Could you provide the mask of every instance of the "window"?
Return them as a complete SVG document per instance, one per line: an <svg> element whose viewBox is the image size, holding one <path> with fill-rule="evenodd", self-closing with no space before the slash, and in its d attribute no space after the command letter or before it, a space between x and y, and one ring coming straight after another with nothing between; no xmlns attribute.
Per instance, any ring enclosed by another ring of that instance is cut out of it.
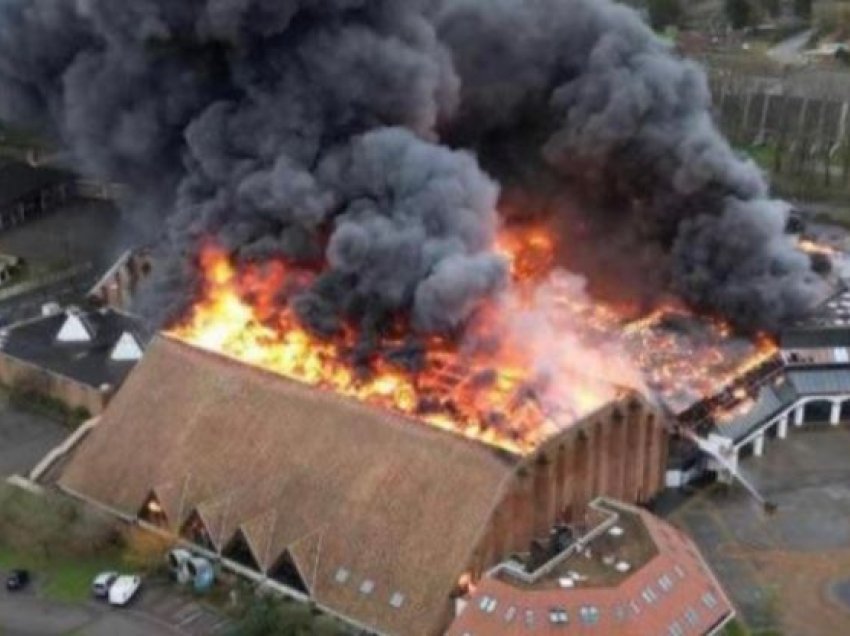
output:
<svg viewBox="0 0 850 636"><path fill-rule="evenodd" d="M397 608L401 608L403 604L405 599L404 595L399 592L395 592L391 597L389 602L392 607Z"/></svg>
<svg viewBox="0 0 850 636"><path fill-rule="evenodd" d="M479 608L484 612L491 613L495 610L497 603L496 599L485 595L481 600L479 604Z"/></svg>
<svg viewBox="0 0 850 636"><path fill-rule="evenodd" d="M524 617L525 625L530 628L534 626L534 614L533 610L526 610Z"/></svg>
<svg viewBox="0 0 850 636"><path fill-rule="evenodd" d="M673 582L671 578L666 574L658 579L658 584L662 591L667 592L671 590L673 586Z"/></svg>
<svg viewBox="0 0 850 636"><path fill-rule="evenodd" d="M563 608L554 608L549 610L549 618L551 623L556 624L568 624L568 615L567 611Z"/></svg>
<svg viewBox="0 0 850 636"><path fill-rule="evenodd" d="M506 611L503 619L507 622L511 622L516 616L517 610L515 606L511 606Z"/></svg>
<svg viewBox="0 0 850 636"><path fill-rule="evenodd" d="M668 632L670 636L684 636L684 630L680 624L676 621L670 625Z"/></svg>
<svg viewBox="0 0 850 636"><path fill-rule="evenodd" d="M628 618L628 613L626 607L622 605L618 605L614 607L613 612L614 617L617 622L623 622Z"/></svg>
<svg viewBox="0 0 850 636"><path fill-rule="evenodd" d="M702 600L703 604L709 609L714 608L717 604L717 599L710 590L703 595Z"/></svg>
<svg viewBox="0 0 850 636"><path fill-rule="evenodd" d="M375 586L374 581L367 579L361 583L359 590L361 594L367 595L371 594Z"/></svg>
<svg viewBox="0 0 850 636"><path fill-rule="evenodd" d="M642 596L647 603L650 604L657 600L658 596L656 592L650 587L652 586L648 586L642 591Z"/></svg>
<svg viewBox="0 0 850 636"><path fill-rule="evenodd" d="M347 569L343 568L339 568L336 572L334 578L335 582L340 584L344 584L350 577L350 573Z"/></svg>
<svg viewBox="0 0 850 636"><path fill-rule="evenodd" d="M598 623L600 615L599 609L595 606L582 606L580 609L580 616L581 620L584 624L591 625Z"/></svg>
<svg viewBox="0 0 850 636"><path fill-rule="evenodd" d="M685 572L683 568L680 565L676 564L674 568L675 571L678 577L681 579L685 577Z"/></svg>
<svg viewBox="0 0 850 636"><path fill-rule="evenodd" d="M689 607L686 612L686 619L688 623L692 626L696 626L699 621L699 617L697 613L693 608L694 607Z"/></svg>

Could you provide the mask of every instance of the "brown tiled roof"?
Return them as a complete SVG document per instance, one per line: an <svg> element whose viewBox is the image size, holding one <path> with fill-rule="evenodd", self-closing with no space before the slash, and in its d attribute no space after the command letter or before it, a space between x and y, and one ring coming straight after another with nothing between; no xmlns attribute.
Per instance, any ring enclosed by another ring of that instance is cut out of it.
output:
<svg viewBox="0 0 850 636"><path fill-rule="evenodd" d="M691 540L680 531L645 511L617 503L625 510L637 512L658 548L657 555L616 585L608 587L582 587L579 581L574 588L562 589L546 585L538 588L522 588L509 582L508 578L487 576L478 584L466 607L453 623L446 636L511 636L534 633L538 636L703 636L711 633L734 612L733 606L713 575L706 567ZM550 622L551 610L566 610L567 624ZM596 622L582 620L582 608L595 608L598 613ZM663 588L660 580L666 577Z"/></svg>
<svg viewBox="0 0 850 636"><path fill-rule="evenodd" d="M316 601L381 632L407 635L436 633L444 621L450 595L519 460L482 444L201 351L159 336L66 468L59 482L63 487L134 516L152 491L158 495L172 525L179 525L197 508L219 548L241 528L261 565L268 568L288 549ZM341 567L351 573L345 583L337 583L334 576ZM364 579L375 583L369 595L359 591ZM405 596L399 609L389 603L394 593Z"/></svg>

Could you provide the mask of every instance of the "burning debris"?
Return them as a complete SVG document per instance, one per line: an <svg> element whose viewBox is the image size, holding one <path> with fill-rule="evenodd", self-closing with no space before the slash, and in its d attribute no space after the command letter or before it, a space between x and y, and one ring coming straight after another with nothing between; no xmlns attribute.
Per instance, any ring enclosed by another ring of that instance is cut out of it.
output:
<svg viewBox="0 0 850 636"><path fill-rule="evenodd" d="M787 206L771 199L758 167L736 155L712 124L708 86L699 67L678 57L629 9L605 0L220 0L111 2L107 0L7 0L0 10L0 117L52 131L87 173L130 186L138 226L159 240L158 269L139 309L180 337L300 379L417 415L430 421L527 447L552 427L607 400L620 384L647 386L684 404L727 372L726 352L732 328L754 334L797 317L822 294L823 283L786 231ZM758 357L770 347L737 342L741 358ZM672 313L657 309L672 296L679 298Z"/></svg>

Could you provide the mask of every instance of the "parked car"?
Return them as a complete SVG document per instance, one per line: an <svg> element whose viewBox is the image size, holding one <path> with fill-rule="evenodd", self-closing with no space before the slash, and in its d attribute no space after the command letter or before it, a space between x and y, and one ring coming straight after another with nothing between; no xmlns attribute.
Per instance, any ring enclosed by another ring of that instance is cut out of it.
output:
<svg viewBox="0 0 850 636"><path fill-rule="evenodd" d="M141 577L137 575L121 575L116 578L109 589L108 594L108 600L111 605L120 606L126 605L133 597L141 586Z"/></svg>
<svg viewBox="0 0 850 636"><path fill-rule="evenodd" d="M109 571L98 574L95 578L92 585L92 592L95 597L104 599L108 597L109 591L119 575L115 572Z"/></svg>
<svg viewBox="0 0 850 636"><path fill-rule="evenodd" d="M21 590L27 586L30 580L30 575L28 571L23 569L16 569L11 572L6 581L6 588L10 591L17 591Z"/></svg>

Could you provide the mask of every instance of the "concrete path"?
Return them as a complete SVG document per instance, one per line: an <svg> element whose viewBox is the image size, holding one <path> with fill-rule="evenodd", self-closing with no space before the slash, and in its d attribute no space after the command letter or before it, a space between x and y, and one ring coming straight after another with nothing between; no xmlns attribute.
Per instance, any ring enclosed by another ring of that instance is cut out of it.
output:
<svg viewBox="0 0 850 636"><path fill-rule="evenodd" d="M802 53L815 30L809 29L785 39L767 51L767 55L775 61L781 64L790 65L797 65L805 63L805 58Z"/></svg>

